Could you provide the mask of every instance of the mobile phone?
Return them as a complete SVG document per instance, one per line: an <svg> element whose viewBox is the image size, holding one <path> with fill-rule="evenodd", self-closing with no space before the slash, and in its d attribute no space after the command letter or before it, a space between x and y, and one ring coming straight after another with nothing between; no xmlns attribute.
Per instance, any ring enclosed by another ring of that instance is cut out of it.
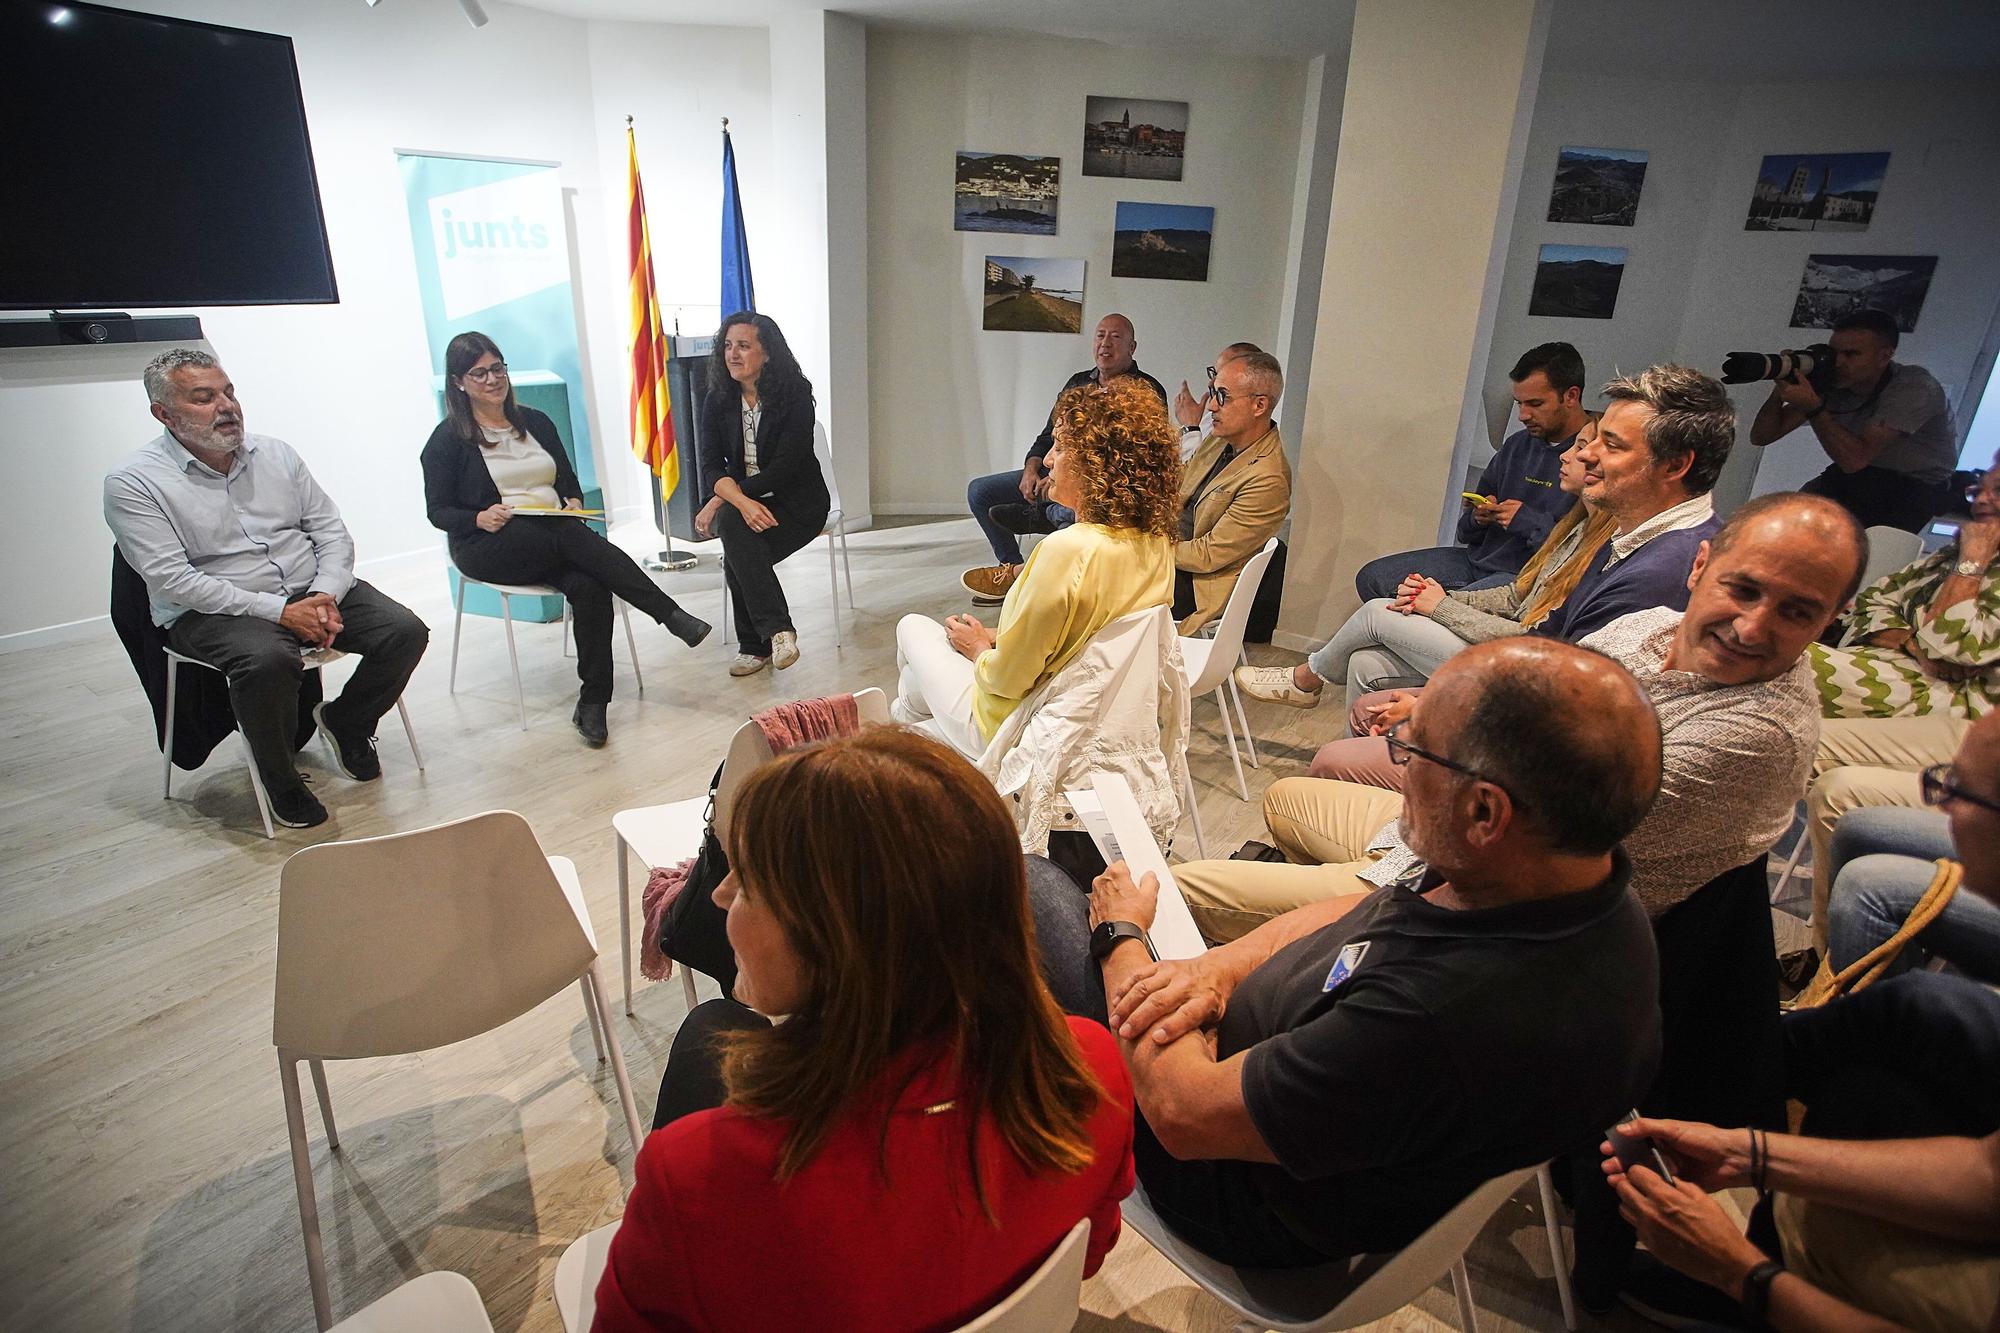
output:
<svg viewBox="0 0 2000 1333"><path fill-rule="evenodd" d="M1487 503L1487 497L1477 492L1463 491L1461 494L1462 499L1469 503L1482 505Z"/></svg>
<svg viewBox="0 0 2000 1333"><path fill-rule="evenodd" d="M1622 1132L1621 1127L1639 1119L1638 1113L1634 1109L1621 1118L1618 1125L1606 1130L1606 1136L1621 1167L1628 1171L1635 1166L1643 1165L1659 1174L1669 1185L1677 1183L1677 1178L1662 1150L1647 1136Z"/></svg>

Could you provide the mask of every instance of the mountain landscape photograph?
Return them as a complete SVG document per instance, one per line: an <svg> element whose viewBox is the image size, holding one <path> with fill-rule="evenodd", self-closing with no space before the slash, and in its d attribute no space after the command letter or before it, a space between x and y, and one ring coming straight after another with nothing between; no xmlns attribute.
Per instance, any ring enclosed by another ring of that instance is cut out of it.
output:
<svg viewBox="0 0 2000 1333"><path fill-rule="evenodd" d="M1211 207L1121 202L1117 203L1112 264L1112 276L1206 282L1215 210Z"/></svg>
<svg viewBox="0 0 2000 1333"><path fill-rule="evenodd" d="M1634 226L1649 155L1642 150L1565 147L1560 150L1548 215L1548 221L1599 225Z"/></svg>
<svg viewBox="0 0 2000 1333"><path fill-rule="evenodd" d="M1600 319L1612 319L1628 250L1622 247L1543 245L1540 249L1529 309L1529 315Z"/></svg>
<svg viewBox="0 0 2000 1333"><path fill-rule="evenodd" d="M1937 264L1937 256L1913 256L1809 254L1790 321L1790 327L1827 329L1845 315L1870 307L1890 314L1901 332L1913 332Z"/></svg>

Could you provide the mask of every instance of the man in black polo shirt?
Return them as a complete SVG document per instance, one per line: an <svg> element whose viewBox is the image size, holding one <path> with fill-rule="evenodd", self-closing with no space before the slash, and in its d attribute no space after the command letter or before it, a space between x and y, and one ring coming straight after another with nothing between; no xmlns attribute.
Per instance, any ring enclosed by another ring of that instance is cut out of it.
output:
<svg viewBox="0 0 2000 1333"><path fill-rule="evenodd" d="M1439 670L1394 744L1408 770L1401 832L1421 860L1406 878L1376 891L1298 908L1192 961L1151 963L1142 933L1152 921L1158 885L1133 882L1121 862L1096 879L1087 900L1048 863L1031 862L1030 882L1045 976L1072 1013L1110 1018L1128 1059L1139 1109L1138 1178L1166 1224L1212 1257L1241 1266L1301 1266L1404 1246L1485 1180L1548 1159L1617 1119L1651 1083L1660 1053L1657 961L1648 920L1626 887L1630 867L1616 845L1644 816L1660 782L1660 732L1649 701L1629 675L1606 657L1559 642L1520 636L1467 648Z"/></svg>
<svg viewBox="0 0 2000 1333"><path fill-rule="evenodd" d="M1021 469L973 478L967 489L968 506L992 548L997 564L966 571L961 580L975 604L998 605L1019 575L1024 562L1016 532L995 522L992 509L1027 504L1050 525L1045 531L1074 522L1075 515L1061 506L1046 504L1043 497L1047 475L1043 461L1053 445L1053 406L1047 421L1027 453ZM1168 397L1158 381L1135 365L1136 337L1133 323L1121 313L1105 315L1096 326L1093 341L1093 367L1068 377L1058 394L1083 384L1100 384L1126 374L1137 376L1158 396L1164 414Z"/></svg>

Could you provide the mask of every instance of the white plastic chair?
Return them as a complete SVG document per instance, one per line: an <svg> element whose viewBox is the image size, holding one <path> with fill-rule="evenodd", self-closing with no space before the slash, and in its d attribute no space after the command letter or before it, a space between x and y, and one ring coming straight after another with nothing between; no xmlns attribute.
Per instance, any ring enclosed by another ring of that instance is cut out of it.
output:
<svg viewBox="0 0 2000 1333"><path fill-rule="evenodd" d="M1212 638L1181 637L1181 649L1189 682L1190 700L1215 692L1229 747L1241 801L1249 798L1230 714L1230 699L1223 698L1221 688L1228 685L1254 768L1258 763L1241 701L1235 690L1233 673L1242 651L1244 631L1259 586L1279 542L1274 536L1242 567Z"/></svg>
<svg viewBox="0 0 2000 1333"><path fill-rule="evenodd" d="M162 747L164 766L163 799L172 799L173 758L177 686L180 666L185 665L221 672L219 668L208 662L167 648L167 686L165 710L165 732ZM238 740L249 772L254 794L267 840L276 837L268 795L247 740L238 728ZM328 648L312 650L301 655L305 671L315 671L346 656L344 652ZM405 704L399 696L396 706L419 771L424 771L424 763Z"/></svg>
<svg viewBox="0 0 2000 1333"><path fill-rule="evenodd" d="M675 865L696 855L701 847L707 804L707 793L685 800L619 811L612 818L618 874L621 958L625 1012L633 1013L632 963L633 921L629 876L630 856L636 856L644 868ZM745 721L734 733L717 788L715 822L719 837L725 831L737 790L746 775L773 756L768 744L756 723ZM858 716L863 725L888 723L887 696L877 687L855 693ZM687 1005L692 1008L697 998L693 970L678 964Z"/></svg>
<svg viewBox="0 0 2000 1333"><path fill-rule="evenodd" d="M495 583L471 578L453 567L459 581L456 597L452 657L448 691L455 695L455 683L463 621L465 592L468 586L483 586L495 592L500 598L521 730L526 731L528 726L511 611L511 597L555 597L563 599L563 651L567 656L571 607L559 590L547 585ZM621 599L613 598L627 637L629 655L639 695L643 696L644 687L629 617L629 606Z"/></svg>
<svg viewBox="0 0 2000 1333"><path fill-rule="evenodd" d="M1381 1319L1404 1307L1448 1272L1458 1301L1462 1333L1477 1333L1476 1316L1463 1252L1497 1209L1537 1171L1529 1166L1486 1181L1408 1246L1397 1253L1298 1269L1240 1269L1211 1258L1175 1235L1154 1213L1141 1187L1122 1203L1123 1218L1177 1268L1240 1316L1234 1333L1331 1333Z"/></svg>
<svg viewBox="0 0 2000 1333"><path fill-rule="evenodd" d="M326 1330L332 1321L297 1064L308 1061L330 1152L340 1150L323 1067L324 1060L390 1056L434 1049L495 1029L573 984L579 985L600 1062L609 1061L635 1152L644 1135L615 1028L609 1021L597 964L598 948L572 862L544 855L525 819L512 811L492 811L413 832L312 846L290 857L281 874L273 1028L317 1326Z"/></svg>
<svg viewBox="0 0 2000 1333"><path fill-rule="evenodd" d="M1077 1316L1091 1222L1086 1218L1077 1222L1043 1263L997 1305L951 1333L1041 1333L1073 1326ZM555 1275L553 1296L566 1333L585 1333L595 1316L595 1292L607 1260L609 1244L620 1223L613 1222L590 1233L569 1245L560 1257Z"/></svg>
<svg viewBox="0 0 2000 1333"><path fill-rule="evenodd" d="M1901 569L1923 555L1923 540L1921 534L1879 525L1865 529L1869 545L1869 557L1864 567L1860 586L1865 588L1886 575Z"/></svg>
<svg viewBox="0 0 2000 1333"><path fill-rule="evenodd" d="M470 1281L456 1272L432 1271L412 1279L334 1326L330 1333L444 1333L494 1333L478 1292Z"/></svg>
<svg viewBox="0 0 2000 1333"><path fill-rule="evenodd" d="M813 430L814 452L831 502L828 516L822 531L828 542L830 600L833 612L837 648L844 645L837 573L844 575L849 609L855 608L845 522L829 439L823 423L815 421ZM726 577L723 582L721 623L723 627L725 644L733 641L732 601ZM839 565L836 569L836 546Z"/></svg>

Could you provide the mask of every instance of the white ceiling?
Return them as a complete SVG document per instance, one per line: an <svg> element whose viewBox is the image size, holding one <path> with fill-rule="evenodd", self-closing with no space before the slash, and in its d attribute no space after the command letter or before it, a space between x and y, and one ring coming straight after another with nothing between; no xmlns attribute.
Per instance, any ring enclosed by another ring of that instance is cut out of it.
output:
<svg viewBox="0 0 2000 1333"><path fill-rule="evenodd" d="M1612 76L1670 75L1783 81L1787 79L2000 67L2000 4L1984 0L1557 0L1547 60L1558 67L1599 67ZM527 6L572 17L758 27L818 8L834 8L872 22L969 32L1022 31L1140 47L1162 46L1294 59L1347 51L1355 0L851 0L831 6L815 0L682 0L513 0Z"/></svg>

